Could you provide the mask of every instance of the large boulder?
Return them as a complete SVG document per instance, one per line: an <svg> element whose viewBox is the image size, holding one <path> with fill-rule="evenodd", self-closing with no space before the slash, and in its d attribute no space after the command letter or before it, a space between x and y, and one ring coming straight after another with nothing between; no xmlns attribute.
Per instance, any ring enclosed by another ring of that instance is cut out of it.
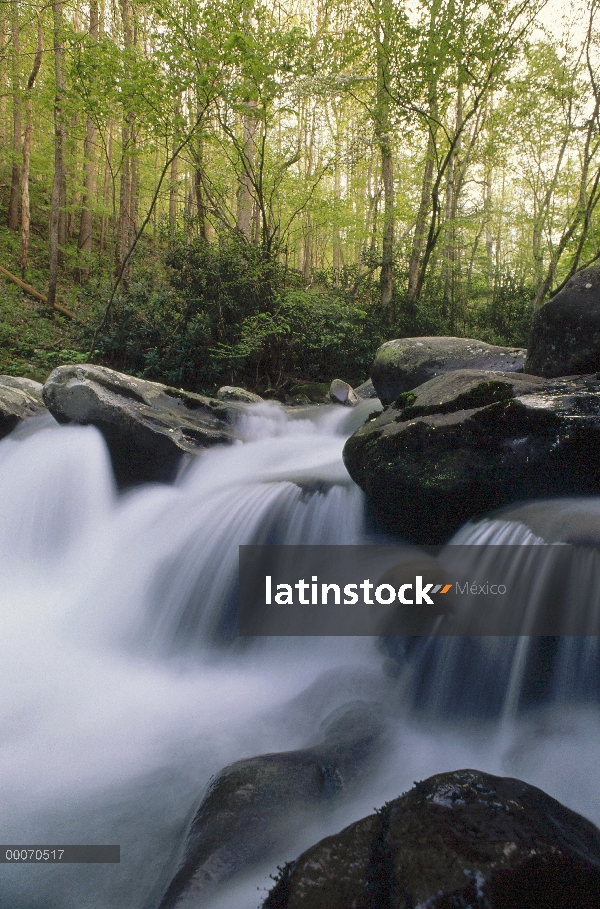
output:
<svg viewBox="0 0 600 909"><path fill-rule="evenodd" d="M344 460L351 477L364 489L374 512L385 529L412 543L444 543L465 521L515 501L575 495L600 494L600 380L596 376L547 379L520 374L464 370L431 380L412 392L399 396L394 404L366 422L345 444Z"/></svg>
<svg viewBox="0 0 600 909"><path fill-rule="evenodd" d="M595 265L574 275L566 284L563 289L537 311L531 326L525 372L550 377L590 373L600 369L600 265Z"/></svg>
<svg viewBox="0 0 600 909"><path fill-rule="evenodd" d="M377 398L377 393L371 379L369 379L354 389L358 397L362 399L370 399Z"/></svg>
<svg viewBox="0 0 600 909"><path fill-rule="evenodd" d="M377 395L383 404L390 404L403 392L412 390L434 377L459 369L473 369L515 372L523 371L526 353L523 349L494 346L478 340L450 337L418 337L397 339L386 342L378 350L371 371L371 376Z"/></svg>
<svg viewBox="0 0 600 909"><path fill-rule="evenodd" d="M162 900L159 909L188 905L192 896L201 904L216 885L251 865L267 858L276 845L289 841L303 818L309 818L352 790L381 746L384 726L377 705L359 702L340 709L326 725L321 744L303 750L265 755L236 762L223 770L211 784L191 823L181 864Z"/></svg>
<svg viewBox="0 0 600 909"><path fill-rule="evenodd" d="M249 404L256 403L260 403L264 400L261 396L240 387L232 386L222 386L216 393L217 400L228 402L236 402Z"/></svg>
<svg viewBox="0 0 600 909"><path fill-rule="evenodd" d="M0 375L0 439L9 434L19 423L28 418L42 414L47 412L42 396L42 385L32 379Z"/></svg>
<svg viewBox="0 0 600 909"><path fill-rule="evenodd" d="M233 441L231 424L240 405L230 404L200 395L122 374L104 367L92 365L60 366L52 372L43 388L43 399L49 410L58 422L96 425L104 435L110 452L117 480L123 484L144 481L170 481L174 477L183 454L194 454L211 445Z"/></svg>
<svg viewBox="0 0 600 909"><path fill-rule="evenodd" d="M462 770L432 776L401 797L387 803L380 811L319 842L283 869L280 878L263 904L263 909L338 909L342 907L364 907L368 909L460 909L566 909L567 905L584 909L596 909L600 903L600 832L595 826L537 788L515 779L498 777L475 770Z"/></svg>
<svg viewBox="0 0 600 909"><path fill-rule="evenodd" d="M340 379L335 379L330 383L329 393L329 397L332 403L340 404L346 406L354 406L359 403L359 398L353 388L346 382Z"/></svg>

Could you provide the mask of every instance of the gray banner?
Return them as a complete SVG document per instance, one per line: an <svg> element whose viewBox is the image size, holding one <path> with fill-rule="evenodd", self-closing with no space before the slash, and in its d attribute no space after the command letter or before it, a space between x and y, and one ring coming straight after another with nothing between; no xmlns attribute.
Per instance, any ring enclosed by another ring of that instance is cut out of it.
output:
<svg viewBox="0 0 600 909"><path fill-rule="evenodd" d="M120 863L120 845L0 845L0 863L15 864L35 863L42 864L59 863L63 864L78 863Z"/></svg>
<svg viewBox="0 0 600 909"><path fill-rule="evenodd" d="M413 547L405 546L241 546L239 552L239 635L246 636L441 635L504 636L527 635L600 635L600 548L562 545Z"/></svg>

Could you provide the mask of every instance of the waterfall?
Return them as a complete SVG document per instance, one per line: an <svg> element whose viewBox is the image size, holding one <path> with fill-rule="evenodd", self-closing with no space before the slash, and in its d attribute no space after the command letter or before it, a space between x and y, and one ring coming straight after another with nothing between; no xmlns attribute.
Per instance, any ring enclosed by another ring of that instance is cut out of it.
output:
<svg viewBox="0 0 600 909"><path fill-rule="evenodd" d="M149 484L119 493L102 436L94 427L58 426L49 418L34 418L0 443L0 785L4 843L120 843L121 865L44 867L0 865L0 909L155 909L157 883L171 872L174 849L211 776L232 761L257 754L301 748L319 740L321 724L336 709L352 700L380 701L390 721L390 744L366 788L313 826L299 829L293 850L279 856L280 864L321 836L334 832L433 773L468 766L524 778L599 823L600 803L596 782L600 769L597 650L595 641L570 639L542 647L509 639L433 639L387 643L365 638L296 638L236 642L233 620L239 543L358 543L376 539L366 520L363 495L346 474L341 455L345 440L375 407L371 400L357 406L286 409L277 404L252 405L238 426L236 444L216 447L183 464L174 485ZM464 528L454 542L539 544L544 538L516 521L492 520ZM256 909L277 862L269 862L202 909ZM589 557L579 568L594 585L595 563ZM395 646L404 659L388 659Z"/></svg>

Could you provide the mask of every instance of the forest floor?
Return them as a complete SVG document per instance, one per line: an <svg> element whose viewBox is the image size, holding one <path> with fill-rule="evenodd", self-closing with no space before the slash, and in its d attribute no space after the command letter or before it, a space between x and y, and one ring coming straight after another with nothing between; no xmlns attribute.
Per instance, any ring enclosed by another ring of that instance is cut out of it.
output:
<svg viewBox="0 0 600 909"><path fill-rule="evenodd" d="M84 325L94 319L91 310L86 309L75 285L59 287L57 300L74 312L81 321L76 323L26 293L0 273L0 374L28 377L43 383L56 366L66 363L87 362L89 342L84 339ZM32 236L31 265L26 274L26 282L42 293L47 293L47 243ZM18 251L20 236L2 227L0 231L0 264L19 278Z"/></svg>

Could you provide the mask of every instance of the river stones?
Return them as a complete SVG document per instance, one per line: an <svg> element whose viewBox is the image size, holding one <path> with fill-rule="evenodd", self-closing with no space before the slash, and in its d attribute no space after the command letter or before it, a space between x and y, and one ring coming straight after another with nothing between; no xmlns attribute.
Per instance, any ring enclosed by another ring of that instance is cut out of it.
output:
<svg viewBox="0 0 600 909"><path fill-rule="evenodd" d="M42 414L47 412L42 396L42 385L32 379L0 375L0 439L9 434L19 423L28 418Z"/></svg>
<svg viewBox="0 0 600 909"><path fill-rule="evenodd" d="M397 339L386 342L378 349L371 371L371 377L378 396L384 405L392 403L400 393L413 389L434 377L459 369L497 370L507 372L522 371L526 353L523 349L494 346L478 340L449 337L418 337Z"/></svg>
<svg viewBox="0 0 600 909"><path fill-rule="evenodd" d="M211 445L233 441L233 434L230 425L241 405L231 404L119 373L105 367L90 365L73 366L67 365L53 370L43 388L43 398L48 409L59 423L95 424L105 437L111 456L117 480L122 484L144 481L169 481L173 479L183 454L194 454Z"/></svg>
<svg viewBox="0 0 600 909"><path fill-rule="evenodd" d="M311 382L300 384L292 387L290 391L291 396L301 395L306 397L310 403L317 404L330 404L329 391L330 383L322 382Z"/></svg>
<svg viewBox="0 0 600 909"><path fill-rule="evenodd" d="M531 326L525 372L550 377L590 373L600 369L600 265L595 265L576 274L565 284L564 288L536 312Z"/></svg>
<svg viewBox="0 0 600 909"><path fill-rule="evenodd" d="M576 497L537 502L532 502L508 507L490 515L486 523L491 528L501 522L508 522L522 525L524 530L548 543L564 543L577 546L600 546L600 498L592 497Z"/></svg>
<svg viewBox="0 0 600 909"><path fill-rule="evenodd" d="M359 398L353 388L347 383L340 379L334 379L331 383L329 390L329 397L332 403L340 404L346 406L354 406L359 402Z"/></svg>
<svg viewBox="0 0 600 909"><path fill-rule="evenodd" d="M369 379L354 389L358 397L362 399L366 399L377 398L377 393L371 379Z"/></svg>
<svg viewBox="0 0 600 909"><path fill-rule="evenodd" d="M261 403L264 399L259 395L242 388L233 386L222 386L216 393L217 400L228 402L231 401L248 404L255 403Z"/></svg>
<svg viewBox="0 0 600 909"><path fill-rule="evenodd" d="M539 789L516 779L499 777L469 769L432 776L375 813L316 844L284 868L280 878L263 904L263 909L340 909L347 906L368 909L460 909L564 909L568 906L595 909L600 905L600 832L595 826Z"/></svg>
<svg viewBox="0 0 600 909"><path fill-rule="evenodd" d="M357 430L344 447L344 460L351 477L364 489L374 514L384 529L410 542L439 544L445 542L464 522L508 503L533 499L600 493L600 380L594 376L541 380L537 377L490 372L464 371L435 379L403 395Z"/></svg>
<svg viewBox="0 0 600 909"><path fill-rule="evenodd" d="M323 740L319 745L303 750L264 755L236 762L223 770L211 783L189 829L182 862L162 900L159 909L194 905L194 898L200 904L215 886L252 864L265 859L276 845L289 839L295 826L352 790L381 746L384 726L377 704L358 702L336 711L325 728Z"/></svg>

